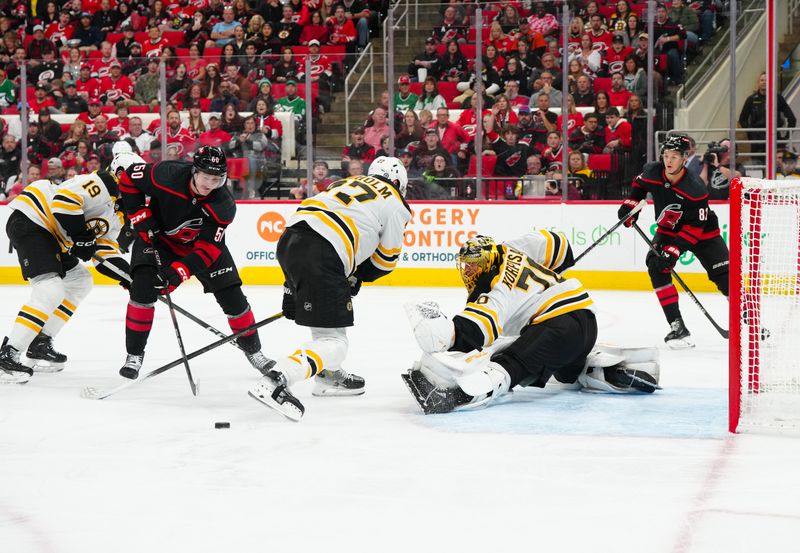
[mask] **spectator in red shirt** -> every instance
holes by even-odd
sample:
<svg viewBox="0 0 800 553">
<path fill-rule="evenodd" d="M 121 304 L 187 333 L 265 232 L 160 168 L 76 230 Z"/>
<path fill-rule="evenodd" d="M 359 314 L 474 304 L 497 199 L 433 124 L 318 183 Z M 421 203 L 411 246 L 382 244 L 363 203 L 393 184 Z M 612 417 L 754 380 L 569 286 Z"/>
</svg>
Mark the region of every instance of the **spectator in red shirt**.
<svg viewBox="0 0 800 553">
<path fill-rule="evenodd" d="M 44 34 L 58 49 L 65 49 L 68 42 L 74 34 L 74 27 L 70 20 L 70 16 L 69 11 L 63 9 L 59 14 L 58 21 L 52 23 L 46 27 Z"/>
<path fill-rule="evenodd" d="M 436 123 L 429 127 L 436 130 L 441 145 L 451 156 L 451 160 L 460 149 L 465 149 L 470 139 L 461 126 L 456 123 L 449 121 L 449 110 L 446 108 L 438 108 L 436 114 Z"/>
<path fill-rule="evenodd" d="M 621 72 L 617 72 L 611 75 L 612 83 L 611 88 L 608 92 L 611 105 L 619 107 L 625 107 L 632 93 L 625 87 L 624 78 Z"/>
<path fill-rule="evenodd" d="M 101 101 L 97 98 L 91 98 L 88 103 L 88 112 L 80 113 L 77 118 L 85 122 L 87 127 L 87 134 L 91 134 L 94 132 L 95 122 L 97 118 L 101 115 Z"/>
<path fill-rule="evenodd" d="M 34 96 L 28 100 L 29 109 L 35 112 L 39 112 L 43 108 L 55 107 L 55 101 L 53 97 L 49 95 L 50 89 L 49 85 L 42 83 L 38 83 L 35 88 Z"/>
<path fill-rule="evenodd" d="M 89 62 L 92 68 L 92 74 L 96 76 L 99 79 L 106 77 L 110 74 L 110 66 L 111 62 L 117 60 L 114 54 L 113 45 L 107 41 L 103 41 L 100 46 L 100 50 L 101 54 L 100 58 L 95 59 Z"/>
<path fill-rule="evenodd" d="M 157 57 L 161 55 L 163 47 L 168 45 L 166 40 L 162 37 L 162 33 L 160 29 L 157 25 L 151 25 L 148 29 L 148 40 L 144 41 L 143 48 L 143 54 L 148 57 Z"/>
<path fill-rule="evenodd" d="M 624 62 L 626 58 L 629 54 L 633 53 L 633 49 L 625 46 L 623 34 L 615 34 L 612 40 L 611 47 L 604 52 L 603 57 L 603 66 L 605 74 L 610 75 L 618 71 L 622 71 Z"/>
<path fill-rule="evenodd" d="M 79 95 L 83 96 L 87 101 L 91 101 L 93 99 L 99 99 L 100 89 L 99 80 L 91 75 L 91 67 L 88 63 L 84 63 L 81 67 L 78 80 L 76 80 L 76 87 Z"/>
<path fill-rule="evenodd" d="M 116 117 L 110 118 L 108 122 L 108 128 L 120 136 L 121 137 L 129 134 L 130 122 L 129 111 L 128 107 L 124 100 L 119 100 L 116 104 Z"/>
<path fill-rule="evenodd" d="M 300 45 L 308 45 L 310 40 L 316 40 L 322 43 L 327 43 L 329 39 L 329 35 L 330 31 L 323 20 L 322 16 L 319 11 L 313 11 L 310 16 L 309 24 L 304 26 L 300 36 Z"/>
<path fill-rule="evenodd" d="M 598 13 L 591 15 L 589 20 L 590 28 L 588 33 L 591 39 L 592 44 L 602 44 L 601 53 L 612 46 L 612 35 L 610 32 L 603 28 L 603 17 Z"/>
<path fill-rule="evenodd" d="M 219 117 L 213 115 L 208 118 L 208 130 L 197 137 L 197 141 L 204 146 L 220 146 L 223 144 L 227 144 L 231 139 L 231 135 L 219 128 Z"/>
<path fill-rule="evenodd" d="M 632 144 L 632 129 L 630 124 L 624 118 L 620 118 L 618 108 L 611 106 L 606 113 L 607 128 L 606 126 L 606 145 L 604 149 L 604 153 L 621 152 L 630 151 Z"/>
<path fill-rule="evenodd" d="M 100 82 L 100 87 L 102 91 L 102 97 L 105 101 L 105 105 L 116 105 L 119 100 L 128 101 L 132 100 L 134 93 L 134 86 L 130 79 L 122 73 L 120 61 L 114 60 L 109 65 L 110 75 L 103 78 Z"/>
<path fill-rule="evenodd" d="M 178 150 L 181 157 L 193 149 L 195 142 L 188 130 L 182 126 L 180 115 L 179 111 L 173 110 L 168 113 L 167 118 L 166 141 L 168 145 L 173 144 L 178 144 L 182 147 Z M 161 127 L 159 126 L 155 133 L 155 138 L 163 142 L 163 138 L 161 134 Z"/>
</svg>

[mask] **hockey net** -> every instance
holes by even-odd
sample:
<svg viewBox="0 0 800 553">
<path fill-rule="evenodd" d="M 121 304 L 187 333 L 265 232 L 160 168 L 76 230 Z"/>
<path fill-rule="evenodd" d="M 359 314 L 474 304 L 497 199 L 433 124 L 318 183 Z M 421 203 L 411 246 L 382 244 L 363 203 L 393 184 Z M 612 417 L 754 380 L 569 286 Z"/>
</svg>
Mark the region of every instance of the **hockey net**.
<svg viewBox="0 0 800 553">
<path fill-rule="evenodd" d="M 800 432 L 800 180 L 775 181 L 743 178 L 734 180 L 731 187 L 731 210 L 730 377 L 730 428 L 731 432 L 754 431 Z"/>
</svg>

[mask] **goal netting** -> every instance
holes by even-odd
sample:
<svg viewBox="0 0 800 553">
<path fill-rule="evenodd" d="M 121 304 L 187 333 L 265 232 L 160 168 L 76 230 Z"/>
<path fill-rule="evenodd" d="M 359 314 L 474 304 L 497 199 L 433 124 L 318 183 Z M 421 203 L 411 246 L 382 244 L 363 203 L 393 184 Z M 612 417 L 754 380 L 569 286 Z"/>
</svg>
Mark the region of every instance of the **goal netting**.
<svg viewBox="0 0 800 553">
<path fill-rule="evenodd" d="M 730 431 L 759 431 L 800 432 L 800 180 L 783 180 L 777 181 L 743 178 L 734 180 L 731 189 L 731 209 L 730 380 Z"/>
</svg>

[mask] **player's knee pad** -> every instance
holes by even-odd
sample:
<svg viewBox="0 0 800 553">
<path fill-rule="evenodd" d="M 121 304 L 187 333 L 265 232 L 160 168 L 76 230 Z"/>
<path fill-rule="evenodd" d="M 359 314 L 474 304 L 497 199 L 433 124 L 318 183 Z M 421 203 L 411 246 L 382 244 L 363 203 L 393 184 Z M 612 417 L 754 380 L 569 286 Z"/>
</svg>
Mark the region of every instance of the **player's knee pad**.
<svg viewBox="0 0 800 553">
<path fill-rule="evenodd" d="M 130 298 L 133 302 L 144 305 L 154 304 L 157 299 L 158 294 L 153 285 L 156 274 L 156 268 L 148 265 L 142 265 L 133 270 L 130 291 Z"/>
<path fill-rule="evenodd" d="M 65 296 L 65 288 L 64 283 L 57 273 L 47 273 L 35 277 L 30 280 L 31 288 L 31 297 L 29 303 L 31 306 L 39 309 L 48 315 L 59 305 Z"/>
<path fill-rule="evenodd" d="M 655 254 L 650 253 L 648 255 L 647 269 L 653 288 L 659 288 L 670 284 L 672 281 L 671 273 L 666 273 L 655 267 L 654 263 L 650 260 L 655 258 Z"/>
<path fill-rule="evenodd" d="M 222 289 L 214 293 L 215 298 L 218 304 L 222 309 L 225 314 L 229 317 L 234 317 L 242 314 L 247 311 L 250 307 L 240 285 L 234 285 Z"/>
<path fill-rule="evenodd" d="M 87 268 L 81 264 L 79 264 L 67 271 L 62 280 L 65 288 L 65 296 L 76 305 L 82 301 L 89 293 L 93 286 L 93 280 L 91 274 Z"/>
</svg>

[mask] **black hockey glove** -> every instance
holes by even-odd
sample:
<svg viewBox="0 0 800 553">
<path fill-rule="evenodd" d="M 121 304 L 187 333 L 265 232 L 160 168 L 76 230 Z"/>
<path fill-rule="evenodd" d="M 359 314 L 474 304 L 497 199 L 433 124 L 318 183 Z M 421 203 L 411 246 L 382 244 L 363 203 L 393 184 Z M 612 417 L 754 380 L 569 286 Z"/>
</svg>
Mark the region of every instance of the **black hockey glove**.
<svg viewBox="0 0 800 553">
<path fill-rule="evenodd" d="M 639 202 L 631 198 L 629 198 L 624 200 L 618 211 L 618 219 L 621 220 L 627 216 L 638 206 Z M 631 227 L 638 219 L 639 214 L 638 212 L 627 218 L 623 223 L 625 227 Z"/>
<path fill-rule="evenodd" d="M 188 270 L 182 264 L 175 264 L 163 268 L 155 275 L 153 283 L 154 288 L 162 294 L 173 292 L 181 283 L 190 277 Z"/>
<path fill-rule="evenodd" d="M 133 226 L 134 230 L 142 240 L 149 244 L 152 244 L 153 237 L 160 231 L 149 207 L 143 207 L 136 212 L 130 215 L 130 220 Z"/>
<path fill-rule="evenodd" d="M 84 261 L 89 261 L 97 249 L 96 239 L 94 233 L 88 230 L 86 232 L 73 236 L 73 246 L 69 252 Z"/>
<path fill-rule="evenodd" d="M 348 281 L 350 285 L 350 293 L 351 297 L 355 297 L 360 290 L 362 283 L 361 279 L 354 275 L 348 276 Z"/>
<path fill-rule="evenodd" d="M 679 248 L 673 245 L 662 245 L 660 255 L 655 254 L 648 256 L 647 263 L 649 267 L 658 272 L 669 273 L 675 266 L 681 254 L 681 252 Z"/>
</svg>

